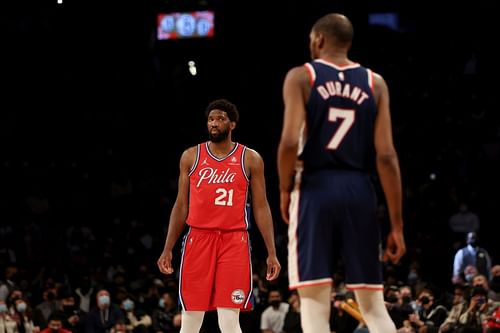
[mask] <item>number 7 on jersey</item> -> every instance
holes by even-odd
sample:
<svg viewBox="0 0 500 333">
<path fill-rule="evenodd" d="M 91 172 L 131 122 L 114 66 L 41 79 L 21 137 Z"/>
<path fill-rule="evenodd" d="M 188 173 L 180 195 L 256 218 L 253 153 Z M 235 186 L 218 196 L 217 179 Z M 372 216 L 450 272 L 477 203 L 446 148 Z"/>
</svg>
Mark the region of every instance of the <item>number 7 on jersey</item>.
<svg viewBox="0 0 500 333">
<path fill-rule="evenodd" d="M 329 108 L 328 120 L 332 122 L 337 122 L 339 118 L 343 119 L 338 128 L 333 135 L 326 148 L 333 150 L 337 149 L 340 144 L 354 122 L 355 118 L 355 110 L 350 109 Z"/>
</svg>

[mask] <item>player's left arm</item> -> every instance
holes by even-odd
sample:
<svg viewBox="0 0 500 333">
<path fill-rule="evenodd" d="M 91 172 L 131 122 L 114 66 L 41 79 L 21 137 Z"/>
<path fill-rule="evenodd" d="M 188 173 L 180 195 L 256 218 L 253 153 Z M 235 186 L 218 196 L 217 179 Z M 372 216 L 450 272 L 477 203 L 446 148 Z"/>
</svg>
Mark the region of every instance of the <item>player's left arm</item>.
<svg viewBox="0 0 500 333">
<path fill-rule="evenodd" d="M 277 278 L 281 269 L 281 266 L 277 258 L 274 237 L 274 228 L 271 211 L 268 202 L 267 198 L 264 171 L 264 163 L 262 157 L 255 151 L 251 149 L 247 149 L 245 156 L 245 163 L 247 167 L 250 180 L 250 185 L 252 197 L 252 207 L 255 220 L 266 246 L 268 254 L 267 263 L 267 280 L 273 280 Z"/>
<path fill-rule="evenodd" d="M 377 115 L 375 123 L 374 136 L 374 141 L 376 153 L 376 164 L 378 173 L 387 204 L 389 213 L 389 217 L 391 224 L 391 230 L 387 238 L 387 243 L 384 255 L 384 260 L 389 260 L 396 264 L 406 251 L 403 229 L 402 196 L 402 188 L 401 175 L 397 153 L 393 143 L 389 96 L 389 91 L 386 83 L 381 75 L 374 73 L 374 92 L 377 104 Z"/>
</svg>

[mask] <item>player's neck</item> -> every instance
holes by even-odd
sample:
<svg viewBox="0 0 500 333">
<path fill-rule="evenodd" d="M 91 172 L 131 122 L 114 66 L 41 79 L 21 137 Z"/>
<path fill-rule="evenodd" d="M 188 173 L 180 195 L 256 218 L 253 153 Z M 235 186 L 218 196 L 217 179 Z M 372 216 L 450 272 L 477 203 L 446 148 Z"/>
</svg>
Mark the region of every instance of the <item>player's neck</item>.
<svg viewBox="0 0 500 333">
<path fill-rule="evenodd" d="M 339 52 L 331 51 L 333 52 L 326 53 L 321 55 L 320 58 L 333 64 L 341 66 L 350 65 L 354 63 L 348 57 L 344 52 Z"/>
<path fill-rule="evenodd" d="M 215 142 L 209 141 L 209 146 L 210 152 L 214 155 L 219 158 L 223 158 L 227 156 L 234 148 L 236 144 L 237 143 L 233 142 L 229 139 L 228 139 L 221 142 Z"/>
</svg>

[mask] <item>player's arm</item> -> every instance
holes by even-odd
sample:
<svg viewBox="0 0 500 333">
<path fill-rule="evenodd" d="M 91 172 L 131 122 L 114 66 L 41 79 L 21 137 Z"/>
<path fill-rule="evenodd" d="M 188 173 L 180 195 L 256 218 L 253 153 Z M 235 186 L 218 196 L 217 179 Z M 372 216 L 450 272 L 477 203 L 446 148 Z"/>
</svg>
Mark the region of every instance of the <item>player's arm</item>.
<svg viewBox="0 0 500 333">
<path fill-rule="evenodd" d="M 305 122 L 305 106 L 310 90 L 309 83 L 310 77 L 305 66 L 299 66 L 291 69 L 286 75 L 283 86 L 284 112 L 282 132 L 278 148 L 277 164 L 278 169 L 280 196 L 280 209 L 283 220 L 288 224 L 289 218 L 288 210 L 290 201 L 290 193 L 293 187 L 298 148 L 301 132 Z"/>
<path fill-rule="evenodd" d="M 183 229 L 184 229 L 188 212 L 189 196 L 189 171 L 195 162 L 196 154 L 196 147 L 192 147 L 183 152 L 180 161 L 180 171 L 178 183 L 178 190 L 177 197 L 171 212 L 169 223 L 168 231 L 163 251 L 157 263 L 159 268 L 162 273 L 169 274 L 173 272 L 172 262 L 172 250 Z"/>
<path fill-rule="evenodd" d="M 264 171 L 264 163 L 262 157 L 255 151 L 247 148 L 247 152 L 245 155 L 245 163 L 247 166 L 249 171 L 250 183 L 252 198 L 252 207 L 255 220 L 266 246 L 268 254 L 267 263 L 267 280 L 273 280 L 277 278 L 280 272 L 281 266 L 277 258 L 274 239 L 274 228 L 271 211 L 267 199 Z"/>
<path fill-rule="evenodd" d="M 384 255 L 384 259 L 397 263 L 406 251 L 406 247 L 403 234 L 402 197 L 402 188 L 398 157 L 393 143 L 392 130 L 389 101 L 389 91 L 384 79 L 379 74 L 374 74 L 374 89 L 378 111 L 375 123 L 375 133 L 376 165 L 382 188 L 387 202 L 391 226 L 391 230 L 387 240 L 387 247 Z"/>
</svg>

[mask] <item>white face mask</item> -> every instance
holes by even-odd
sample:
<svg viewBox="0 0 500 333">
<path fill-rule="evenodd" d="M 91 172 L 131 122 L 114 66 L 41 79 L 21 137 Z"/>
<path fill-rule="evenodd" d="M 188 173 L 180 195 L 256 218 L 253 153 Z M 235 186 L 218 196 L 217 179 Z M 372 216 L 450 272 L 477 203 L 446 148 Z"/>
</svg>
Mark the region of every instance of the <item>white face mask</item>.
<svg viewBox="0 0 500 333">
<path fill-rule="evenodd" d="M 17 303 L 16 306 L 17 311 L 22 313 L 26 311 L 27 307 L 27 304 L 25 303 Z"/>
<path fill-rule="evenodd" d="M 99 304 L 102 305 L 109 305 L 110 303 L 110 299 L 108 295 L 101 295 L 100 297 L 99 295 L 98 301 L 99 299 Z"/>
<path fill-rule="evenodd" d="M 465 279 L 467 282 L 471 282 L 473 280 L 474 276 L 474 274 L 467 274 L 465 275 Z"/>
</svg>

